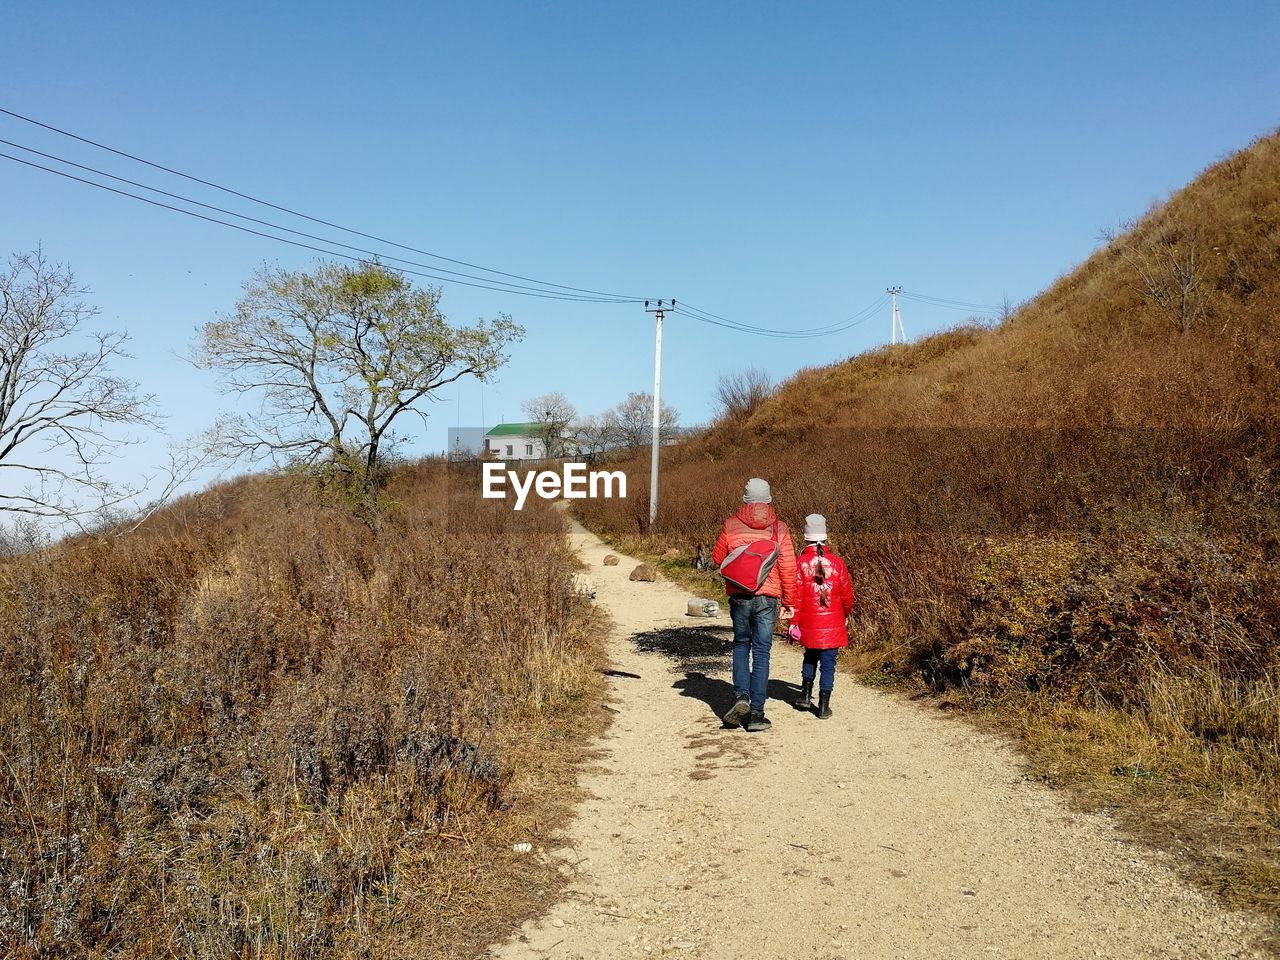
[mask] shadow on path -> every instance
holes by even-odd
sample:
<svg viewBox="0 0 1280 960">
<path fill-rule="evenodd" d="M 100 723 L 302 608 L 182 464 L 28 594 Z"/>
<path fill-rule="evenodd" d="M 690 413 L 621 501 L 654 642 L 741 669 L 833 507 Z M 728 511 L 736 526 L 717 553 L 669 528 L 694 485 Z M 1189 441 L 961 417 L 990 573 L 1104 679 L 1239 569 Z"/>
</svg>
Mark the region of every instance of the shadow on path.
<svg viewBox="0 0 1280 960">
<path fill-rule="evenodd" d="M 694 626 L 667 628 L 635 634 L 630 638 L 641 652 L 660 654 L 676 661 L 686 674 L 672 685 L 681 695 L 701 701 L 719 718 L 734 702 L 734 691 L 731 681 L 708 675 L 708 673 L 730 673 L 732 653 L 732 629 L 726 626 Z M 799 693 L 798 685 L 771 677 L 768 687 L 768 698 L 789 705 Z M 771 675 L 777 668 L 776 662 L 771 665 Z"/>
</svg>

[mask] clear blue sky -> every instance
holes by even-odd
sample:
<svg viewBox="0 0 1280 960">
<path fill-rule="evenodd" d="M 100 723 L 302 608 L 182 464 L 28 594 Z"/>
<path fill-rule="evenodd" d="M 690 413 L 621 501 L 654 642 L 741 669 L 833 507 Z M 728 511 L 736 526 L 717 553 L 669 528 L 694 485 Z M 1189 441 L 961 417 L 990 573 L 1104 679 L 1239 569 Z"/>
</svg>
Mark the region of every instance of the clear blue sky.
<svg viewBox="0 0 1280 960">
<path fill-rule="evenodd" d="M 769 326 L 809 327 L 854 314 L 892 283 L 942 297 L 986 303 L 1031 296 L 1089 254 L 1101 228 L 1139 214 L 1212 162 L 1280 124 L 1280 3 L 1259 2 L 861 3 L 325 3 L 110 4 L 48 0 L 10 14 L 0 49 L 6 78 L 0 105 L 295 208 L 458 258 L 568 284 L 685 299 L 714 312 Z M 231 307 L 250 272 L 263 261 L 304 268 L 312 255 L 0 162 L 0 247 L 5 253 L 41 244 L 90 286 L 104 326 L 129 329 L 137 358 L 127 371 L 157 395 L 178 435 L 206 426 L 221 403 L 212 378 L 177 362 L 198 325 Z M 586 413 L 606 409 L 630 391 L 652 388 L 652 322 L 639 308 L 556 303 L 446 286 L 444 309 L 459 322 L 508 311 L 529 330 L 499 382 L 485 389 L 485 420 L 519 419 L 522 398 L 561 389 Z M 887 341 L 888 312 L 834 339 L 769 341 L 679 319 L 667 323 L 664 394 L 689 423 L 706 419 L 717 374 L 757 364 L 780 378 Z M 0 116 L 0 136 L 185 192 L 191 188 Z M 480 423 L 480 388 L 471 382 L 436 408 L 415 449 L 441 450 L 447 425 Z M 961 314 L 906 304 L 903 321 L 910 336 L 953 323 Z M 155 451 L 146 446 L 130 459 L 134 469 Z"/>
</svg>

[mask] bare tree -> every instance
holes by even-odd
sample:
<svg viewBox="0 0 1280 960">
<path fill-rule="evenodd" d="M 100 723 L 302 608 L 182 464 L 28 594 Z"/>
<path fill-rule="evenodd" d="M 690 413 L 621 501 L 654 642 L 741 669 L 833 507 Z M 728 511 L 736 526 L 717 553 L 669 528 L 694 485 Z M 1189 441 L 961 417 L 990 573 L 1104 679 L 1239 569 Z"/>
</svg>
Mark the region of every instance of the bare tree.
<svg viewBox="0 0 1280 960">
<path fill-rule="evenodd" d="M 1005 324 L 1009 322 L 1018 310 L 1018 306 L 1006 294 L 1002 299 L 997 319 L 995 322 L 999 325 Z"/>
<path fill-rule="evenodd" d="M 1130 223 L 1122 224 L 1119 230 L 1103 230 L 1102 238 L 1114 246 L 1120 256 L 1136 273 L 1140 291 L 1145 298 L 1171 314 L 1177 321 L 1181 332 L 1186 333 L 1203 317 L 1205 311 L 1202 292 L 1204 282 L 1197 233 L 1176 218 L 1168 217 L 1142 230 Z"/>
<path fill-rule="evenodd" d="M 17 556 L 42 549 L 50 545 L 53 539 L 45 523 L 36 517 L 18 513 L 10 526 L 0 525 L 0 558 Z"/>
<path fill-rule="evenodd" d="M 610 411 L 619 444 L 626 447 L 639 447 L 651 442 L 653 405 L 653 395 L 646 392 L 633 392 Z M 664 403 L 661 408 L 660 421 L 660 439 L 665 440 L 675 437 L 678 427 L 678 412 Z"/>
<path fill-rule="evenodd" d="M 721 416 L 729 420 L 742 419 L 750 416 L 766 398 L 772 395 L 774 388 L 768 372 L 758 368 L 750 368 L 731 374 L 722 374 L 718 379 L 716 387 L 716 398 L 721 409 Z"/>
<path fill-rule="evenodd" d="M 536 426 L 536 435 L 542 444 L 544 456 L 551 458 L 565 457 L 568 453 L 571 436 L 571 426 L 578 416 L 576 409 L 563 393 L 557 392 L 539 396 L 526 401 L 521 405 L 524 412 Z"/>
<path fill-rule="evenodd" d="M 322 262 L 310 273 L 263 268 L 247 284 L 234 312 L 200 328 L 194 359 L 200 365 L 221 372 L 226 392 L 260 399 L 259 416 L 225 416 L 217 432 L 218 444 L 229 455 L 302 465 L 370 494 L 378 485 L 381 459 L 395 444 L 394 426 L 404 413 L 427 417 L 418 404 L 439 388 L 469 375 L 484 381 L 506 361 L 505 351 L 524 331 L 506 315 L 468 327 L 452 327 L 439 309 L 439 288 L 415 289 L 402 274 L 377 264 L 348 265 Z"/>
<path fill-rule="evenodd" d="M 619 443 L 619 429 L 616 417 L 611 412 L 601 415 L 591 415 L 578 421 L 571 429 L 571 434 L 579 453 L 589 459 L 593 459 Z"/>
<path fill-rule="evenodd" d="M 120 486 L 105 479 L 101 468 L 130 440 L 118 431 L 131 425 L 155 426 L 152 398 L 139 395 L 136 383 L 110 372 L 112 361 L 127 356 L 122 349 L 127 337 L 123 332 L 90 332 L 81 328 L 99 312 L 83 300 L 88 291 L 78 285 L 69 267 L 50 262 L 40 250 L 12 256 L 0 277 L 0 478 L 15 483 L 0 492 L 0 511 L 68 521 L 117 506 L 137 495 L 141 488 Z"/>
</svg>

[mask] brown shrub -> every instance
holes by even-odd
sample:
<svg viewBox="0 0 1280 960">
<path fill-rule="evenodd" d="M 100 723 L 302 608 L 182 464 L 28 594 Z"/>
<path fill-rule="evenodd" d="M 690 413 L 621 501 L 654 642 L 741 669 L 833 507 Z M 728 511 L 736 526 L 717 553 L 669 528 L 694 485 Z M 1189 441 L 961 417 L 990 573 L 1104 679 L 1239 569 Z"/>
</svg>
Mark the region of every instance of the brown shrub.
<svg viewBox="0 0 1280 960">
<path fill-rule="evenodd" d="M 312 488 L 288 478 L 255 478 L 189 498 L 129 536 L 87 536 L 0 563 L 0 870 L 0 941 L 10 955 L 372 956 L 405 953 L 453 910 L 442 889 L 465 890 L 450 865 L 450 839 L 464 834 L 479 844 L 510 803 L 522 728 L 552 710 L 567 717 L 595 684 L 586 602 L 574 593 L 565 538 L 555 532 L 492 532 L 483 537 L 450 534 L 442 502 L 443 467 L 430 463 L 402 471 L 387 492 L 395 505 L 379 533 L 320 501 Z"/>
</svg>

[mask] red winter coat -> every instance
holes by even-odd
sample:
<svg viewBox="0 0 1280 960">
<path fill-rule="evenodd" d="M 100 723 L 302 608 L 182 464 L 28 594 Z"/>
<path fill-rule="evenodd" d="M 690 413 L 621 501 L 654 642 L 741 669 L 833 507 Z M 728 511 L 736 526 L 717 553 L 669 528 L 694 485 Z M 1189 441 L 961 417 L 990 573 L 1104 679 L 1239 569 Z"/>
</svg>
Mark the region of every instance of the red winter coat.
<svg viewBox="0 0 1280 960">
<path fill-rule="evenodd" d="M 792 623 L 800 628 L 800 642 L 806 649 L 827 649 L 848 646 L 846 618 L 853 609 L 854 593 L 849 573 L 843 560 L 824 545 L 822 558 L 818 557 L 816 545 L 807 545 L 797 559 L 796 581 L 798 602 Z M 825 580 L 821 587 L 813 578 L 820 562 L 823 567 Z"/>
<path fill-rule="evenodd" d="M 763 585 L 755 594 L 779 598 L 784 606 L 794 606 L 796 595 L 796 558 L 788 526 L 779 520 L 772 505 L 765 503 L 744 504 L 732 517 L 725 521 L 712 553 L 712 560 L 718 567 L 735 548 L 761 540 L 773 538 L 773 524 L 777 522 L 777 536 L 780 546 L 779 554 Z M 748 596 L 752 595 L 726 582 L 726 590 L 730 596 Z"/>
</svg>

